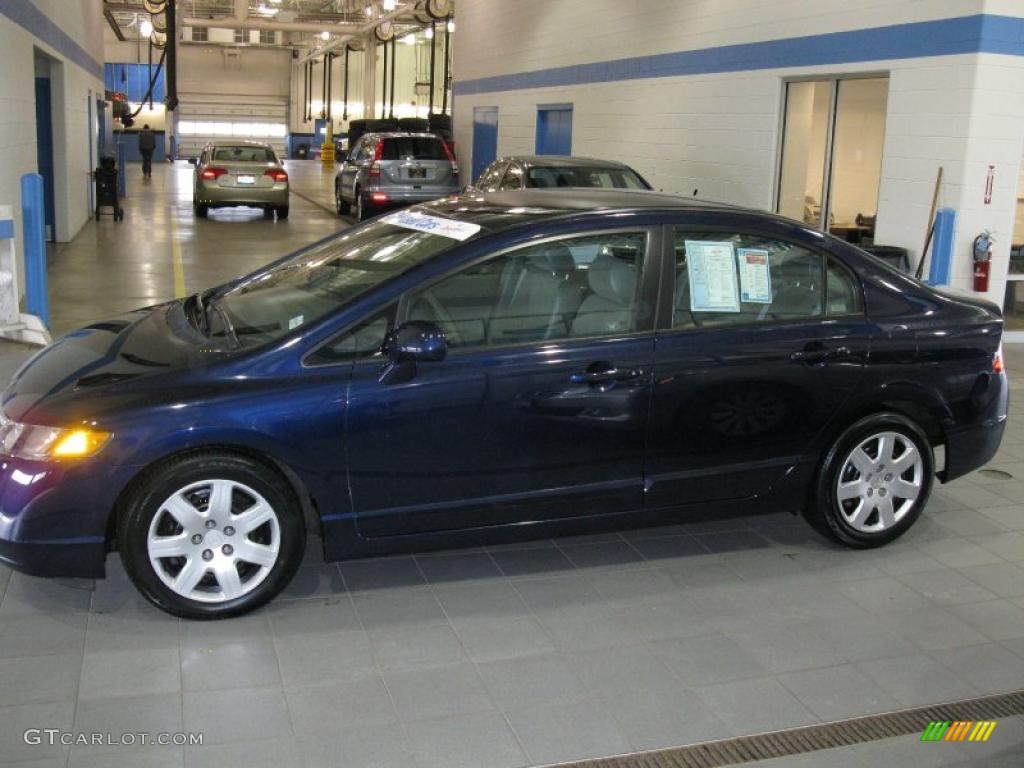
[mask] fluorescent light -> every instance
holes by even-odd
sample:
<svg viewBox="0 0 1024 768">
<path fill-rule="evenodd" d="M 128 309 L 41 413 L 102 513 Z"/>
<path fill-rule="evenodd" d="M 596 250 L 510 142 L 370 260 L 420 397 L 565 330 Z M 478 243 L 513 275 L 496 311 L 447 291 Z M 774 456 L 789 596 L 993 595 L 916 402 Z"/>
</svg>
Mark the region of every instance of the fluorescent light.
<svg viewBox="0 0 1024 768">
<path fill-rule="evenodd" d="M 365 8 L 365 14 L 368 16 L 372 17 L 373 13 L 373 5 L 371 4 Z"/>
<path fill-rule="evenodd" d="M 264 15 L 273 16 L 277 14 L 280 9 L 271 7 L 265 4 L 260 4 L 257 10 L 260 13 Z"/>
<path fill-rule="evenodd" d="M 149 38 L 154 29 L 152 22 L 148 19 L 143 19 L 139 25 L 139 33 L 141 38 Z"/>
<path fill-rule="evenodd" d="M 391 11 L 395 10 L 396 6 L 396 0 L 382 0 L 381 6 L 384 11 Z"/>
<path fill-rule="evenodd" d="M 415 34 L 411 33 L 403 37 L 403 43 L 410 45 L 414 45 L 416 41 Z"/>
<path fill-rule="evenodd" d="M 320 33 L 320 38 L 324 41 L 326 41 L 330 39 L 330 33 L 325 30 Z"/>
<path fill-rule="evenodd" d="M 453 20 L 449 20 L 447 24 L 447 31 L 452 34 L 455 30 L 455 24 Z"/>
<path fill-rule="evenodd" d="M 434 35 L 434 33 L 433 29 L 428 27 L 429 28 L 425 28 L 424 33 L 426 39 L 433 39 Z"/>
</svg>

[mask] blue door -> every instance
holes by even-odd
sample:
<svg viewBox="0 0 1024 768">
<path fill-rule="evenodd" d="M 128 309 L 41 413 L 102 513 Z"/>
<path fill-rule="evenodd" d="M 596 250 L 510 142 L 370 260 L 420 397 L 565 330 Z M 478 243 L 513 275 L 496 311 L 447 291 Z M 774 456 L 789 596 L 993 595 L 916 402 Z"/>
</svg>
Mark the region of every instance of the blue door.
<svg viewBox="0 0 1024 768">
<path fill-rule="evenodd" d="M 473 115 L 472 177 L 472 181 L 476 181 L 487 167 L 496 159 L 497 141 L 498 107 L 475 107 Z"/>
<path fill-rule="evenodd" d="M 642 479 L 654 344 L 647 312 L 658 270 L 643 267 L 646 233 L 636 231 L 570 238 L 514 250 L 463 269 L 430 286 L 412 291 L 403 302 L 405 318 L 439 324 L 447 333 L 450 350 L 444 361 L 418 364 L 412 377 L 404 382 L 383 383 L 379 357 L 356 361 L 347 397 L 346 446 L 351 493 L 360 535 L 374 537 L 489 527 L 637 510 L 642 504 Z M 587 280 L 598 293 L 582 288 Z"/>
<path fill-rule="evenodd" d="M 572 118 L 573 110 L 572 105 L 539 106 L 537 116 L 536 155 L 571 155 L 572 137 Z"/>
<path fill-rule="evenodd" d="M 473 181 L 476 181 L 487 166 L 495 162 L 498 156 L 498 106 L 474 106 L 473 111 Z"/>
<path fill-rule="evenodd" d="M 36 77 L 35 82 L 36 105 L 37 153 L 37 166 L 44 183 L 44 203 L 47 240 L 54 241 L 54 224 L 55 218 L 53 140 L 51 109 L 51 94 L 50 79 L 46 77 Z"/>
</svg>

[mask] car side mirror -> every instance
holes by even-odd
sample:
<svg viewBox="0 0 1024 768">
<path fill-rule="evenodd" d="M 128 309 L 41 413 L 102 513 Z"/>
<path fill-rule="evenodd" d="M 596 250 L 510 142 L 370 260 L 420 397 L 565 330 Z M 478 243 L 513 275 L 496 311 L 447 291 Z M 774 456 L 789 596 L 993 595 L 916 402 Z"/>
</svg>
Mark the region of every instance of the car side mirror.
<svg viewBox="0 0 1024 768">
<path fill-rule="evenodd" d="M 187 159 L 189 164 L 194 166 L 198 164 L 198 158 L 192 157 Z"/>
<path fill-rule="evenodd" d="M 390 331 L 385 338 L 383 349 L 388 361 L 382 370 L 379 379 L 382 384 L 396 384 L 411 380 L 415 375 L 418 362 L 437 362 L 443 360 L 447 353 L 447 339 L 444 330 L 437 324 L 424 321 L 409 321 Z"/>
</svg>

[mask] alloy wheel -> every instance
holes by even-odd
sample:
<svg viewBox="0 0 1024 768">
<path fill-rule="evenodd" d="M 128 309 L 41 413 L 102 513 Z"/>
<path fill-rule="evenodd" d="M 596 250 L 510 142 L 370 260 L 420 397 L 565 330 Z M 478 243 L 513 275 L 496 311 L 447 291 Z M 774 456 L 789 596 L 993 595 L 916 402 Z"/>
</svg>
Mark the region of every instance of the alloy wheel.
<svg viewBox="0 0 1024 768">
<path fill-rule="evenodd" d="M 844 459 L 837 477 L 835 493 L 840 511 L 847 524 L 858 533 L 878 533 L 892 528 L 910 512 L 922 492 L 924 481 L 924 463 L 919 449 L 910 437 L 895 431 L 882 431 L 871 435 L 859 443 Z"/>
<path fill-rule="evenodd" d="M 208 603 L 226 602 L 246 595 L 264 581 L 278 560 L 281 544 L 280 522 L 274 508 L 256 491 L 241 482 L 223 479 L 212 479 L 189 484 L 172 494 L 161 504 L 150 525 L 147 540 L 147 549 L 151 565 L 164 584 L 177 594 L 188 599 Z"/>
</svg>

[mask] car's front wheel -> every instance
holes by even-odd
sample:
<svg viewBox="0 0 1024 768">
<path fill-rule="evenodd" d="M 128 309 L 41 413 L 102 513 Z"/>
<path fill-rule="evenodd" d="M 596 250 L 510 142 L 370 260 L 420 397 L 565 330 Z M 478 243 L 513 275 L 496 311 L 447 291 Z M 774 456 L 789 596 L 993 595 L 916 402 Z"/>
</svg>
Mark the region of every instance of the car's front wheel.
<svg viewBox="0 0 1024 768">
<path fill-rule="evenodd" d="M 161 609 L 178 616 L 196 619 L 216 619 L 242 614 L 268 602 L 288 584 L 301 561 L 305 544 L 305 532 L 301 509 L 285 480 L 269 467 L 243 456 L 205 452 L 190 454 L 165 462 L 143 476 L 127 502 L 118 526 L 118 545 L 126 570 L 141 593 Z"/>
<path fill-rule="evenodd" d="M 934 472 L 934 458 L 929 438 L 918 425 L 900 414 L 884 413 L 862 419 L 843 432 L 834 442 L 821 464 L 806 514 L 810 522 L 821 532 L 845 545 L 857 548 L 875 547 L 891 542 L 907 531 L 921 514 L 930 493 Z"/>
</svg>

